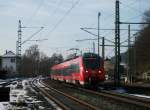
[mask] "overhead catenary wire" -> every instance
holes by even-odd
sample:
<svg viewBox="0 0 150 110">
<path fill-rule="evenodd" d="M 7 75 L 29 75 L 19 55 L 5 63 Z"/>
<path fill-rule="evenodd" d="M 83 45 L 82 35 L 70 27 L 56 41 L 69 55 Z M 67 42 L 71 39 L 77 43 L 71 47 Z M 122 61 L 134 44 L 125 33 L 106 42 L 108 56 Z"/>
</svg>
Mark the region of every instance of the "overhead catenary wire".
<svg viewBox="0 0 150 110">
<path fill-rule="evenodd" d="M 98 35 L 91 32 L 81 28 L 80 29 L 94 36 L 98 36 Z M 110 40 L 105 38 L 105 40 L 109 42 L 114 43 L 114 42 Z M 100 39 L 103 37 L 105 36 L 100 36 Z M 97 40 L 98 40 L 98 39 L 97 38 Z"/>
<path fill-rule="evenodd" d="M 69 7 L 69 9 L 63 16 L 53 27 L 48 33 L 46 36 L 48 36 L 61 24 L 69 13 L 74 9 L 72 8 L 75 8 L 80 1 L 81 0 L 77 0 L 71 7 L 70 9 Z"/>
<path fill-rule="evenodd" d="M 113 29 L 109 28 L 101 28 L 100 30 L 107 31 L 105 30 L 110 31 L 114 31 L 116 29 L 111 28 Z M 85 27 L 80 29 L 93 30 L 99 30 L 97 28 L 91 28 Z M 131 29 L 131 31 L 140 31 L 140 29 Z M 123 28 L 119 30 L 126 31 L 129 29 Z"/>
<path fill-rule="evenodd" d="M 132 0 L 131 3 L 130 3 L 126 5 L 132 6 L 133 5 L 138 1 L 140 0 Z M 125 0 L 125 1 L 126 1 L 127 0 Z M 121 2 L 122 2 L 122 1 L 121 0 Z"/>
<path fill-rule="evenodd" d="M 34 41 L 39 42 L 44 41 L 49 39 L 37 39 L 35 40 L 27 40 L 30 41 Z"/>
<path fill-rule="evenodd" d="M 27 25 L 28 24 L 29 24 L 39 11 L 43 5 L 45 1 L 46 0 L 41 0 L 35 11 L 33 13 L 28 19 Z"/>
<path fill-rule="evenodd" d="M 49 14 L 50 17 L 55 15 L 62 4 L 62 0 L 59 0 L 59 1 L 56 8 L 55 8 L 51 14 Z M 47 26 L 47 23 L 45 22 L 42 24 L 45 26 Z M 45 8 L 47 8 L 46 6 Z M 50 25 L 49 23 L 48 25 Z M 48 10 L 49 10 L 49 9 L 48 8 Z"/>
<path fill-rule="evenodd" d="M 38 33 L 42 30 L 43 30 L 44 27 L 41 27 L 39 30 L 34 33 L 29 37 L 21 43 L 21 45 L 25 43 L 29 40 L 31 39 Z"/>
<path fill-rule="evenodd" d="M 148 17 L 150 16 L 144 14 L 144 11 L 143 13 L 140 7 L 141 3 L 140 5 L 141 1 L 141 0 L 137 0 L 131 4 L 126 4 L 122 2 L 120 2 L 121 5 L 130 9 L 134 11 L 140 13 L 135 16 L 127 19 L 127 21 L 133 19 L 131 20 L 136 19 L 144 15 Z M 138 9 L 134 7 L 132 7 L 132 4 L 134 4 L 138 1 L 139 1 L 139 9 Z M 126 24 L 138 24 L 136 25 L 148 24 L 146 23 L 132 23 L 126 22 Z M 123 23 L 122 22 L 122 24 L 123 24 Z"/>
<path fill-rule="evenodd" d="M 141 15 L 143 16 L 143 12 L 142 12 L 138 9 L 131 6 L 132 5 L 127 5 L 122 2 L 119 3 L 121 4 L 127 8 L 127 7 L 137 12 Z"/>
<path fill-rule="evenodd" d="M 59 24 L 59 22 L 57 23 L 56 24 L 52 29 L 52 30 L 49 31 L 49 35 L 50 34 L 58 27 L 61 22 L 61 20 Z"/>
<path fill-rule="evenodd" d="M 111 52 L 110 50 L 106 55 L 106 57 L 112 57 L 110 56 L 113 52 L 114 54 L 115 49 L 114 46 L 112 50 L 111 48 Z"/>
</svg>

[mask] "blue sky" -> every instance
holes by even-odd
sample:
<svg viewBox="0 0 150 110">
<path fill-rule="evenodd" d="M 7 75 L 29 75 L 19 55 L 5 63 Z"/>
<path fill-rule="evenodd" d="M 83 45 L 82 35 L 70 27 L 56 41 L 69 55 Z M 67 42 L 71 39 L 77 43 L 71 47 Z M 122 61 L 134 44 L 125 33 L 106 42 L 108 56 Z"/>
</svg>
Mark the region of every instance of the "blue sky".
<svg viewBox="0 0 150 110">
<path fill-rule="evenodd" d="M 16 45 L 18 25 L 19 18 L 22 22 L 22 25 L 28 27 L 36 26 L 39 27 L 43 26 L 45 28 L 41 32 L 31 39 L 47 39 L 49 40 L 38 42 L 26 42 L 22 47 L 22 51 L 24 54 L 25 49 L 34 44 L 38 44 L 41 51 L 49 55 L 53 54 L 54 52 L 61 53 L 65 55 L 71 52 L 67 51 L 70 48 L 79 48 L 83 51 L 92 51 L 92 45 L 93 41 L 76 42 L 75 40 L 82 39 L 91 38 L 95 38 L 95 37 L 81 30 L 80 28 L 85 27 L 90 27 L 97 28 L 97 16 L 98 12 L 101 12 L 100 24 L 100 28 L 114 28 L 115 4 L 115 0 L 0 0 L 0 39 L 1 37 L 0 44 L 0 56 L 4 53 L 6 49 L 16 51 Z M 150 0 L 120 0 L 121 21 L 137 22 L 141 22 L 142 18 L 142 15 L 144 11 L 150 8 Z M 26 40 L 28 37 L 39 29 L 23 29 L 22 41 Z M 100 31 L 100 35 L 110 40 L 114 40 L 114 31 Z M 106 56 L 112 56 L 114 52 L 113 48 L 106 48 Z M 127 39 L 127 32 L 123 31 L 125 32 L 121 32 L 121 41 Z M 140 27 L 139 25 L 135 25 L 130 27 L 139 29 Z M 127 24 L 120 27 L 123 28 L 127 28 Z M 93 33 L 97 34 L 97 31 L 92 30 Z M 122 53 L 126 49 L 121 49 Z M 97 42 L 95 41 L 95 42 L 97 46 Z"/>
</svg>

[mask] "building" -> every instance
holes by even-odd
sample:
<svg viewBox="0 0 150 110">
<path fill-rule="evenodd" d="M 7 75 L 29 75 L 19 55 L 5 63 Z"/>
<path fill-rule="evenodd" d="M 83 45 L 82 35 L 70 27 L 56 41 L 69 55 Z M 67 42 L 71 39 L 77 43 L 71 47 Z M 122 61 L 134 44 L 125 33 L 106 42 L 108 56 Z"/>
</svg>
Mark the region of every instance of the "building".
<svg viewBox="0 0 150 110">
<path fill-rule="evenodd" d="M 1 57 L 1 63 L 2 69 L 6 70 L 11 73 L 16 73 L 16 61 L 17 57 L 16 57 L 15 53 L 14 53 L 11 51 L 6 51 L 6 53 L 2 56 Z"/>
<path fill-rule="evenodd" d="M 0 71 L 2 67 L 2 62 L 1 57 L 0 55 Z"/>
<path fill-rule="evenodd" d="M 104 66 L 106 77 L 105 75 L 106 79 L 107 80 L 113 80 L 114 78 L 114 64 L 109 60 L 105 60 L 104 62 Z"/>
</svg>

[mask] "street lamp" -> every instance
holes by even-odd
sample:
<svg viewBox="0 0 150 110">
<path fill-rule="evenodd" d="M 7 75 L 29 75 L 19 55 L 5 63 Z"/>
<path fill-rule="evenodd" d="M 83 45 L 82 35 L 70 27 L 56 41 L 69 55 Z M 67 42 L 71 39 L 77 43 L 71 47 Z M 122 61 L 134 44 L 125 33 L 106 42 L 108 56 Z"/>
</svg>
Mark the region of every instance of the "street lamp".
<svg viewBox="0 0 150 110">
<path fill-rule="evenodd" d="M 98 16 L 98 56 L 99 54 L 99 40 L 100 34 L 99 36 L 100 32 L 100 19 L 101 13 L 99 11 Z"/>
</svg>

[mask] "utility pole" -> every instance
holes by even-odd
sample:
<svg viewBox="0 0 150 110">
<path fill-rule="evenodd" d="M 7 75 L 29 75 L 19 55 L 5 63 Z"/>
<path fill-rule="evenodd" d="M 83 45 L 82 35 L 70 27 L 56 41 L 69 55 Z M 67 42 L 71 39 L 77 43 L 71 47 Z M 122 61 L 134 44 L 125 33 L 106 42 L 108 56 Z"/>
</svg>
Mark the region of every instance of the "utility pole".
<svg viewBox="0 0 150 110">
<path fill-rule="evenodd" d="M 18 57 L 18 39 L 16 42 L 16 54 Z"/>
<path fill-rule="evenodd" d="M 100 32 L 100 17 L 101 13 L 99 11 L 98 16 L 98 56 L 100 51 L 99 46 L 99 40 L 100 34 L 99 36 Z"/>
<path fill-rule="evenodd" d="M 21 24 L 21 20 L 19 20 L 18 29 L 18 35 L 17 48 L 17 56 L 21 57 L 21 49 L 22 41 L 21 43 L 22 36 L 22 32 L 21 27 L 22 29 Z"/>
<path fill-rule="evenodd" d="M 95 53 L 95 42 L 93 42 L 93 53 Z"/>
<path fill-rule="evenodd" d="M 127 66 L 128 64 L 127 75 L 127 79 L 131 84 L 131 74 L 130 67 L 131 69 L 130 65 L 131 67 L 130 62 L 130 36 L 131 38 L 130 34 L 131 36 L 130 31 L 130 23 L 128 26 L 128 62 Z"/>
<path fill-rule="evenodd" d="M 18 41 L 16 43 L 17 50 L 16 48 L 17 53 L 16 51 L 17 56 L 21 57 L 21 53 L 22 45 L 28 41 L 41 31 L 44 27 L 28 27 L 22 26 L 21 21 L 22 20 L 19 20 L 18 31 Z M 22 42 L 22 28 L 41 28 L 39 30 L 34 33 L 26 40 Z"/>
<path fill-rule="evenodd" d="M 120 84 L 120 58 L 121 60 L 120 55 L 120 13 L 119 4 L 119 0 L 116 0 L 116 5 L 115 10 L 116 8 L 115 22 L 115 69 L 114 73 L 115 71 L 114 76 L 115 82 L 115 86 L 119 86 Z"/>
<path fill-rule="evenodd" d="M 17 62 L 17 70 L 19 70 L 19 65 L 21 68 L 21 55 L 22 45 L 28 41 L 43 29 L 45 27 L 41 27 L 40 26 L 40 30 L 39 30 L 33 34 L 26 40 L 22 42 L 22 28 L 39 28 L 39 27 L 23 27 L 21 23 L 21 20 L 19 20 L 18 27 L 18 40 L 16 42 L 16 48 Z"/>
<path fill-rule="evenodd" d="M 16 63 L 17 67 L 17 70 L 18 72 L 21 71 L 21 51 L 22 41 L 21 43 L 22 39 L 22 32 L 21 28 L 22 28 L 21 24 L 21 20 L 19 20 L 18 25 L 18 40 L 16 42 L 16 51 L 17 61 L 17 65 Z M 20 67 L 20 71 L 19 69 Z"/>
<path fill-rule="evenodd" d="M 102 55 L 103 61 L 105 58 L 105 40 L 103 36 L 102 38 Z"/>
<path fill-rule="evenodd" d="M 137 62 L 136 58 L 137 60 L 136 55 L 136 48 L 137 44 L 136 46 L 137 42 L 136 44 L 137 37 L 135 35 L 135 41 L 134 54 L 134 64 L 135 62 L 134 66 L 134 75 L 135 75 L 137 71 L 136 72 L 137 68 L 137 64 L 136 61 Z M 132 79 L 133 76 L 131 74 L 131 84 L 133 82 Z"/>
<path fill-rule="evenodd" d="M 133 71 L 131 74 L 131 63 L 129 57 L 130 59 L 130 54 L 129 49 L 131 46 L 130 41 L 131 43 L 130 38 L 131 38 L 130 35 L 130 30 L 131 32 L 130 25 L 133 24 L 131 25 L 135 24 L 133 25 L 140 24 L 150 24 L 150 22 L 119 22 L 119 24 L 128 24 L 128 68 L 129 66 L 128 70 L 128 74 L 129 76 L 128 77 L 131 84 L 132 84 L 132 80 L 133 74 L 132 75 Z M 136 75 L 136 38 L 135 36 L 135 40 L 134 53 L 134 72 Z"/>
</svg>

